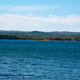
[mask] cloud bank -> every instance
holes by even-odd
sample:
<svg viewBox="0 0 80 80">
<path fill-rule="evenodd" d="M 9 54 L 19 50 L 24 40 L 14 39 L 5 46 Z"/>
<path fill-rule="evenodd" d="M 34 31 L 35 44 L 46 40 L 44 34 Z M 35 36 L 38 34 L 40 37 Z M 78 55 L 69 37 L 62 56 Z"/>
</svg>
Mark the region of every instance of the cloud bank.
<svg viewBox="0 0 80 80">
<path fill-rule="evenodd" d="M 65 17 L 60 17 L 53 15 L 50 14 L 48 18 L 40 17 L 30 16 L 26 16 L 11 14 L 1 14 L 0 17 L 0 29 L 3 30 L 13 30 L 28 31 L 38 30 L 41 31 L 59 31 L 57 30 L 61 31 L 65 30 L 66 31 L 75 31 L 75 30 L 80 32 L 79 29 L 80 31 L 80 16 L 76 15 L 68 15 Z"/>
</svg>

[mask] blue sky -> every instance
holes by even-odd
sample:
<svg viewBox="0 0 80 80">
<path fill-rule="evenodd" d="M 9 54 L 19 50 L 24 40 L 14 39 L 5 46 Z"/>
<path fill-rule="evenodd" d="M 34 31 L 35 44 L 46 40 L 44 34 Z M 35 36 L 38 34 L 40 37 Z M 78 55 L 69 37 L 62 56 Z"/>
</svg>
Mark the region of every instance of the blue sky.
<svg viewBox="0 0 80 80">
<path fill-rule="evenodd" d="M 36 30 L 41 31 L 49 31 L 47 32 L 54 31 L 65 31 L 80 32 L 80 0 L 38 0 L 40 1 L 36 0 L 1 0 L 0 3 L 0 30 L 13 30 L 28 31 L 32 31 Z"/>
</svg>

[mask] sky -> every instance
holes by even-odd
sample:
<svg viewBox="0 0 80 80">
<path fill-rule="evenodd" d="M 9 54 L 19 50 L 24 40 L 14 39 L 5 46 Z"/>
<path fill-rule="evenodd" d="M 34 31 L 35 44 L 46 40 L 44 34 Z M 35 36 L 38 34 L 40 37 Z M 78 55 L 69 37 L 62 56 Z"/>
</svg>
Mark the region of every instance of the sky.
<svg viewBox="0 0 80 80">
<path fill-rule="evenodd" d="M 65 31 L 76 32 L 80 32 L 80 0 L 0 0 L 0 30 L 8 30 L 29 31 L 42 31 L 46 32 L 59 31 Z"/>
</svg>

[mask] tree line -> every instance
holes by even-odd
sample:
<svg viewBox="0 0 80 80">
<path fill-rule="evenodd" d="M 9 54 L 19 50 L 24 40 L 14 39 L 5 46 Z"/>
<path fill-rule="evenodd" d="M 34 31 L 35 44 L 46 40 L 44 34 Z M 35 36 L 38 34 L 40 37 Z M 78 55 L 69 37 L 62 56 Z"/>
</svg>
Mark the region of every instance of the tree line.
<svg viewBox="0 0 80 80">
<path fill-rule="evenodd" d="M 37 40 L 48 41 L 61 40 L 76 41 L 80 41 L 80 36 L 74 36 L 62 37 L 58 36 L 54 37 L 33 37 L 27 36 L 29 37 L 24 36 L 20 36 L 12 35 L 0 35 L 0 39 L 16 39 L 29 40 Z"/>
<path fill-rule="evenodd" d="M 26 31 L 0 31 L 0 35 L 12 35 L 24 37 L 60 37 L 58 36 L 63 37 L 67 37 L 71 36 L 69 37 L 74 36 L 80 36 L 80 32 L 65 32 L 67 31 L 61 32 L 57 32 L 59 31 L 53 32 L 48 32 L 34 31 L 30 31 L 32 32 Z"/>
</svg>

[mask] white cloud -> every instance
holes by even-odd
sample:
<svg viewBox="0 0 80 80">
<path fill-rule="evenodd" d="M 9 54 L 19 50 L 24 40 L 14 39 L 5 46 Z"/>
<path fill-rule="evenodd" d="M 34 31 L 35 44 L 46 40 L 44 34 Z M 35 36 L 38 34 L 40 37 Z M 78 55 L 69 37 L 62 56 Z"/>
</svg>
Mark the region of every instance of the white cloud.
<svg viewBox="0 0 80 80">
<path fill-rule="evenodd" d="M 16 11 L 19 10 L 17 11 L 21 10 L 19 11 L 24 10 L 41 10 L 50 9 L 54 9 L 60 7 L 58 6 L 40 6 L 35 5 L 31 6 L 27 6 L 29 7 L 23 6 L 16 6 L 12 7 L 8 6 L 0 7 L 0 10 L 7 10 Z"/>
<path fill-rule="evenodd" d="M 32 14 L 28 13 L 28 16 L 32 16 Z"/>
<path fill-rule="evenodd" d="M 72 31 L 73 29 L 73 32 L 75 28 L 76 31 L 80 31 L 76 29 L 80 29 L 79 25 L 80 27 L 80 16 L 74 15 L 69 15 L 66 17 L 60 17 L 53 15 L 48 15 L 51 17 L 47 18 L 41 17 L 25 16 L 12 14 L 1 14 L 0 17 L 0 29 L 3 30 L 21 30 L 28 31 L 37 30 L 48 31 L 52 31 L 56 30 L 57 31 L 61 31 L 65 30 Z"/>
<path fill-rule="evenodd" d="M 59 16 L 49 14 L 49 17 L 52 18 L 58 18 L 59 19 L 61 17 L 57 17 Z"/>
</svg>

